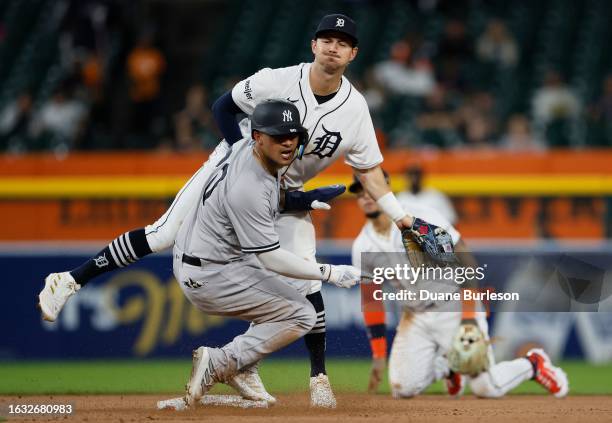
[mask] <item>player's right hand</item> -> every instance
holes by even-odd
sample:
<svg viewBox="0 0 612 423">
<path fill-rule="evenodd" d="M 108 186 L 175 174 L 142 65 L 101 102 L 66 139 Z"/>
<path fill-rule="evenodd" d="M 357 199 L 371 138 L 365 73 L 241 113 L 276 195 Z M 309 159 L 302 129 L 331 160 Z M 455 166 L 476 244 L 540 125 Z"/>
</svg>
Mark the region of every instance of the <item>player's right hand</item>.
<svg viewBox="0 0 612 423">
<path fill-rule="evenodd" d="M 384 373 L 386 369 L 386 358 L 373 358 L 370 373 L 368 388 L 368 393 L 372 394 L 376 393 L 379 386 L 384 376 Z"/>
<path fill-rule="evenodd" d="M 361 275 L 361 273 L 359 269 L 353 266 L 347 265 L 336 265 L 322 264 L 320 267 L 324 282 L 328 282 L 343 288 L 350 288 L 359 282 Z"/>
</svg>

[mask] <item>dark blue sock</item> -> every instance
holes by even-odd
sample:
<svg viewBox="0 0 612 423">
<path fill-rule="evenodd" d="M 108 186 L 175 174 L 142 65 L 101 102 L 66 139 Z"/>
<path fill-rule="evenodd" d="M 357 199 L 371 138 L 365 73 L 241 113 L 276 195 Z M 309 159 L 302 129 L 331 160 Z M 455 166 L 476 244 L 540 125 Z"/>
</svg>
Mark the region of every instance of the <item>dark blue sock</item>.
<svg viewBox="0 0 612 423">
<path fill-rule="evenodd" d="M 124 233 L 115 239 L 106 247 L 78 267 L 70 271 L 70 273 L 78 284 L 84 285 L 95 277 L 107 272 L 126 266 L 151 253 L 152 252 L 147 242 L 144 229 L 140 229 L 133 231 Z"/>
<path fill-rule="evenodd" d="M 325 311 L 323 299 L 321 292 L 317 292 L 306 296 L 306 297 L 314 307 L 317 317 L 316 323 L 312 329 L 304 338 L 309 353 L 311 364 L 311 377 L 314 377 L 321 373 L 326 374 L 325 361 L 326 338 L 325 317 Z"/>
</svg>

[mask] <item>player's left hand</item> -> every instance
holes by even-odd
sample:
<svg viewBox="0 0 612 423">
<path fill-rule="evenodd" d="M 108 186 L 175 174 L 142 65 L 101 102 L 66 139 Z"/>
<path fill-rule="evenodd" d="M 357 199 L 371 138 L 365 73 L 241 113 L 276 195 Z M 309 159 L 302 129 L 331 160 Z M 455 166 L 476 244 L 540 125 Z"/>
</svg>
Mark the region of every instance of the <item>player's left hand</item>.
<svg viewBox="0 0 612 423">
<path fill-rule="evenodd" d="M 373 358 L 370 373 L 368 388 L 368 393 L 375 394 L 383 378 L 386 367 L 386 358 Z"/>
<path fill-rule="evenodd" d="M 327 203 L 334 198 L 344 193 L 347 188 L 343 185 L 331 185 L 308 191 L 286 191 L 284 197 L 284 206 L 282 212 L 317 210 L 328 210 L 332 207 Z"/>
<path fill-rule="evenodd" d="M 438 264 L 450 264 L 459 262 L 455 254 L 451 236 L 446 230 L 442 228 L 424 221 L 415 217 L 411 227 L 402 229 L 402 239 L 406 250 L 410 257 L 412 249 L 410 241 L 413 241 Z"/>
<path fill-rule="evenodd" d="M 320 264 L 320 268 L 324 282 L 328 282 L 342 288 L 349 288 L 360 282 L 361 271 L 355 267 L 350 265 L 338 265 Z"/>
</svg>

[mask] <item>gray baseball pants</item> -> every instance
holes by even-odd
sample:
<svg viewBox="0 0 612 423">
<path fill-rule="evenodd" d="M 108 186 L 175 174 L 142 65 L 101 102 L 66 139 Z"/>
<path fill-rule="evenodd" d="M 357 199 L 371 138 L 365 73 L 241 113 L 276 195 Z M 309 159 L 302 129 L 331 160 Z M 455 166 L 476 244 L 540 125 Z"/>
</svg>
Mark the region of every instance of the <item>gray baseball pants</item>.
<svg viewBox="0 0 612 423">
<path fill-rule="evenodd" d="M 308 333 L 316 322 L 316 314 L 312 305 L 302 294 L 282 280 L 280 276 L 263 268 L 255 256 L 251 255 L 244 260 L 223 264 L 205 263 L 199 267 L 182 262 L 183 253 L 175 247 L 173 257 L 174 274 L 183 292 L 190 302 L 203 312 L 212 315 L 235 317 L 251 322 L 249 329 L 221 348 L 209 348 L 210 353 L 217 380 L 223 382 L 228 380 L 239 371 L 254 364 L 269 354 L 287 345 Z"/>
</svg>

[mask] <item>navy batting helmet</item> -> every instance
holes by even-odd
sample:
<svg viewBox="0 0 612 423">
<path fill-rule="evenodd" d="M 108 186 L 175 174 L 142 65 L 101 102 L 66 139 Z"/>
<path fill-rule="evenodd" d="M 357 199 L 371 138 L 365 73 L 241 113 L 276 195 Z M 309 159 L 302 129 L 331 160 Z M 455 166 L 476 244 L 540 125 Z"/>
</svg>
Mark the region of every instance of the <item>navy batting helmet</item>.
<svg viewBox="0 0 612 423">
<path fill-rule="evenodd" d="M 251 131 L 256 130 L 271 136 L 295 134 L 299 136 L 298 151 L 298 157 L 301 158 L 303 154 L 308 138 L 307 130 L 301 125 L 299 112 L 296 106 L 289 101 L 278 99 L 270 99 L 258 104 L 255 108 L 251 117 Z"/>
</svg>

